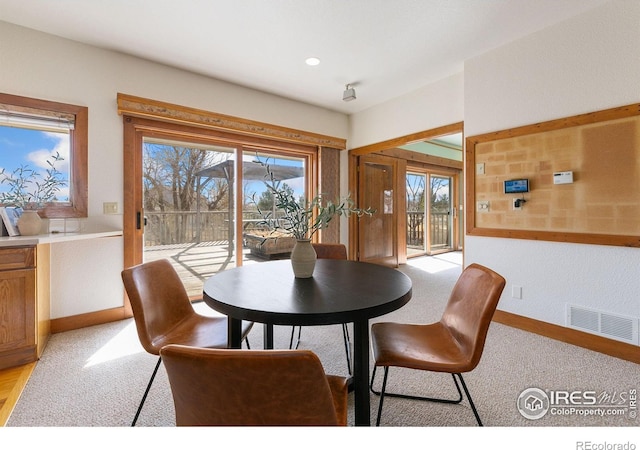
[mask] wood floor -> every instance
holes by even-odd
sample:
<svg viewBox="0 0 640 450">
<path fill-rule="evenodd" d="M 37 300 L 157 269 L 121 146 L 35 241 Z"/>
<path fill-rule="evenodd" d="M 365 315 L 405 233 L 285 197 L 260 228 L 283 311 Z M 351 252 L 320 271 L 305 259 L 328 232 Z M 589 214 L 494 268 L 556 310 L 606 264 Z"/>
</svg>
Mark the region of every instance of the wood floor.
<svg viewBox="0 0 640 450">
<path fill-rule="evenodd" d="M 36 364 L 35 362 L 26 365 L 0 370 L 0 426 L 5 426 L 13 409 L 17 403 L 20 396 Z"/>
</svg>

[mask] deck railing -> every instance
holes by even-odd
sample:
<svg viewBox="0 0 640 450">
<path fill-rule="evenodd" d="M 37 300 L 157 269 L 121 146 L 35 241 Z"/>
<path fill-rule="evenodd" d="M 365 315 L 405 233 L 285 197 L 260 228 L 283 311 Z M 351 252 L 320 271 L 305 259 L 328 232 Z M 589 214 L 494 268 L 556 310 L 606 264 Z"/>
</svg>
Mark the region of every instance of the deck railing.
<svg viewBox="0 0 640 450">
<path fill-rule="evenodd" d="M 431 244 L 432 249 L 441 248 L 446 248 L 451 247 L 449 227 L 449 214 L 446 212 L 436 212 L 430 214 L 430 222 Z M 413 247 L 424 248 L 425 230 L 424 220 L 425 216 L 423 212 L 415 211 L 411 211 L 407 213 L 407 245 Z"/>
<path fill-rule="evenodd" d="M 228 211 L 174 211 L 170 212 L 145 212 L 145 227 L 144 234 L 145 246 L 151 246 L 217 241 L 229 241 L 229 216 Z"/>
<path fill-rule="evenodd" d="M 151 246 L 206 242 L 228 242 L 234 231 L 233 224 L 229 224 L 229 211 L 174 211 L 170 212 L 145 212 L 145 227 L 144 234 L 145 246 Z M 260 215 L 254 212 L 245 212 L 243 218 L 245 227 L 255 226 L 260 219 Z"/>
<path fill-rule="evenodd" d="M 146 221 L 144 237 L 146 246 L 166 245 L 188 243 L 227 241 L 234 228 L 229 226 L 229 211 L 177 211 L 175 212 L 149 212 L 145 214 Z M 448 213 L 432 213 L 430 217 L 431 234 L 432 240 L 431 244 L 432 248 L 445 248 L 450 246 L 449 217 Z M 407 213 L 407 246 L 424 248 L 424 213 L 412 211 Z M 254 221 L 258 218 L 255 214 L 247 213 L 244 218 L 249 222 Z"/>
</svg>

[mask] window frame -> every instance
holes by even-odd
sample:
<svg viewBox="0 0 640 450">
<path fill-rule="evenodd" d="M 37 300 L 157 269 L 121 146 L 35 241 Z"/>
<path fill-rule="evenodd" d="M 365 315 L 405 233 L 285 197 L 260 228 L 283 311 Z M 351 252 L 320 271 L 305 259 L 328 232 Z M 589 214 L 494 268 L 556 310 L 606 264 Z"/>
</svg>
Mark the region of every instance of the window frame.
<svg viewBox="0 0 640 450">
<path fill-rule="evenodd" d="M 42 218 L 86 218 L 88 214 L 88 107 L 45 100 L 0 93 L 0 105 L 10 110 L 14 109 L 18 110 L 26 108 L 56 113 L 72 114 L 75 118 L 74 130 L 70 130 L 70 161 L 69 202 L 64 202 L 49 204 L 38 211 Z"/>
</svg>

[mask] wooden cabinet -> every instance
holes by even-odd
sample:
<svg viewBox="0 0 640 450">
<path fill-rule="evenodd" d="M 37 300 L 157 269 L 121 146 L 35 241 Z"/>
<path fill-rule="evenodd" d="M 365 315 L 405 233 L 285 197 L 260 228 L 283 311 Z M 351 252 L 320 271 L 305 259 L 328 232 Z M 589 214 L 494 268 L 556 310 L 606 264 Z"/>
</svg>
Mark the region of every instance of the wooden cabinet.
<svg viewBox="0 0 640 450">
<path fill-rule="evenodd" d="M 34 361 L 40 356 L 48 335 L 47 320 L 43 320 L 43 314 L 48 315 L 48 307 L 39 308 L 38 289 L 38 273 L 43 272 L 44 281 L 49 282 L 45 272 L 37 269 L 37 257 L 41 246 L 0 247 L 0 369 L 28 363 Z M 44 257 L 43 267 L 48 270 L 48 245 L 41 249 Z M 48 293 L 44 293 L 45 301 L 48 302 Z"/>
</svg>

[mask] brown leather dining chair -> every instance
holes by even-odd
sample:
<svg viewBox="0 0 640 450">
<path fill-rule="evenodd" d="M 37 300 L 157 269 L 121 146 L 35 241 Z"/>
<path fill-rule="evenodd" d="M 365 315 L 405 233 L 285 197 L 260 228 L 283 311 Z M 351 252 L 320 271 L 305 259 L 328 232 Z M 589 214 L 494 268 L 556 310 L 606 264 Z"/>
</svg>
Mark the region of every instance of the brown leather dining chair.
<svg viewBox="0 0 640 450">
<path fill-rule="evenodd" d="M 348 259 L 346 246 L 343 244 L 329 244 L 313 243 L 312 245 L 316 253 L 318 259 L 337 259 L 346 260 Z M 352 360 L 351 353 L 351 343 L 347 324 L 342 324 L 343 337 L 346 355 L 348 372 L 351 376 L 352 372 L 351 362 Z M 296 326 L 292 327 L 289 349 L 298 349 L 301 337 L 301 331 L 302 327 L 298 326 L 298 335 L 294 346 Z"/>
<path fill-rule="evenodd" d="M 181 279 L 169 261 L 163 259 L 137 265 L 123 270 L 121 274 L 125 289 L 131 305 L 139 339 L 144 349 L 150 354 L 159 356 L 157 363 L 149 381 L 131 426 L 135 426 L 161 362 L 160 349 L 167 344 L 181 344 L 202 347 L 227 348 L 227 316 L 218 316 L 210 317 L 201 315 L 195 312 Z M 252 329 L 253 322 L 243 322 L 242 335 L 248 347 L 247 333 Z"/>
<path fill-rule="evenodd" d="M 462 386 L 479 426 L 483 426 L 481 420 L 462 375 L 474 369 L 480 361 L 490 323 L 505 285 L 505 279 L 494 271 L 478 264 L 471 264 L 464 270 L 454 286 L 440 321 L 432 324 L 405 324 L 390 322 L 374 323 L 371 328 L 371 339 L 374 358 L 375 362 L 370 385 L 371 392 L 380 396 L 376 425 L 380 424 L 383 404 L 385 397 L 397 397 L 446 403 L 460 403 L 463 398 L 458 379 Z M 390 366 L 451 374 L 458 392 L 458 399 L 435 398 L 385 392 Z M 375 391 L 373 387 L 377 367 L 385 367 L 381 391 Z"/>
<path fill-rule="evenodd" d="M 347 378 L 326 375 L 318 357 L 310 350 L 272 350 L 208 349 L 177 345 L 166 345 L 160 352 L 167 372 L 174 402 L 177 426 L 345 426 L 347 422 Z"/>
</svg>

